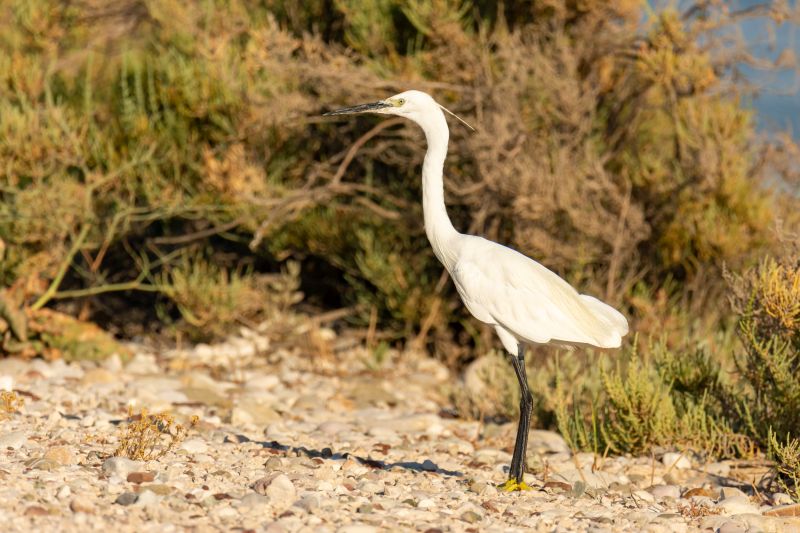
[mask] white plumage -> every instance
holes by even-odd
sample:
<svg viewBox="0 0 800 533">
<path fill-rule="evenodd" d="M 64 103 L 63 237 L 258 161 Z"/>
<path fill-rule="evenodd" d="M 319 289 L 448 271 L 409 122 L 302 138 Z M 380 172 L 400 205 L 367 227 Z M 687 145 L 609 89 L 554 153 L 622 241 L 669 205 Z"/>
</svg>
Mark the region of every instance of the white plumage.
<svg viewBox="0 0 800 533">
<path fill-rule="evenodd" d="M 525 453 L 532 400 L 528 387 L 524 363 L 524 344 L 549 344 L 617 348 L 628 331 L 627 321 L 622 314 L 594 297 L 580 294 L 564 280 L 537 262 L 510 248 L 477 236 L 461 234 L 454 229 L 446 212 L 443 191 L 443 168 L 449 137 L 449 132 L 442 107 L 428 94 L 418 91 L 408 91 L 382 101 L 347 108 L 327 113 L 331 115 L 369 112 L 403 116 L 417 123 L 425 132 L 428 148 L 422 168 L 424 222 L 427 235 L 435 254 L 449 273 L 465 305 L 475 318 L 494 327 L 505 349 L 509 352 L 521 388 L 520 421 L 508 482 L 504 485 L 509 491 L 527 488 L 523 481 Z"/>
</svg>

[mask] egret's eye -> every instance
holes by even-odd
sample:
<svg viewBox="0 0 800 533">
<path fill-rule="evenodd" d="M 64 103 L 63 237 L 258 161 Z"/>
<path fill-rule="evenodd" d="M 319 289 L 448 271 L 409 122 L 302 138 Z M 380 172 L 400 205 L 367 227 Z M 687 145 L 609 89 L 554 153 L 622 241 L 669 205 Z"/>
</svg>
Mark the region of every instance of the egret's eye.
<svg viewBox="0 0 800 533">
<path fill-rule="evenodd" d="M 397 107 L 404 105 L 406 100 L 403 98 L 398 98 L 393 101 L 394 106 Z"/>
</svg>

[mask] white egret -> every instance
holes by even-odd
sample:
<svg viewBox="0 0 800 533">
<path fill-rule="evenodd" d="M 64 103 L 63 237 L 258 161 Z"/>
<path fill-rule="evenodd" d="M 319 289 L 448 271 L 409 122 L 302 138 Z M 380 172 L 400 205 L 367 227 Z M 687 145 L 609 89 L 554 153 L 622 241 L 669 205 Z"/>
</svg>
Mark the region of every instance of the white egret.
<svg viewBox="0 0 800 533">
<path fill-rule="evenodd" d="M 508 480 L 503 486 L 508 490 L 522 490 L 528 488 L 523 479 L 532 400 L 527 381 L 524 359 L 525 344 L 547 344 L 617 348 L 628 331 L 627 320 L 622 314 L 594 297 L 578 293 L 574 288 L 550 270 L 515 250 L 481 237 L 459 233 L 453 226 L 446 212 L 443 188 L 443 168 L 448 146 L 449 132 L 443 109 L 429 94 L 412 90 L 380 101 L 332 111 L 325 115 L 373 113 L 405 117 L 419 125 L 425 133 L 428 147 L 422 168 L 424 227 L 434 253 L 450 275 L 463 302 L 474 317 L 494 328 L 508 353 L 521 389 L 520 417 Z"/>
</svg>

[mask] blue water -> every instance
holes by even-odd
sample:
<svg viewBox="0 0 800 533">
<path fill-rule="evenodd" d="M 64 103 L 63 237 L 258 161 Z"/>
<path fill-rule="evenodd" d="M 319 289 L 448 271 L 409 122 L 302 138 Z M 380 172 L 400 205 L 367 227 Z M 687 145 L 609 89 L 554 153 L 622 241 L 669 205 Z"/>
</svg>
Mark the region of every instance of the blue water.
<svg viewBox="0 0 800 533">
<path fill-rule="evenodd" d="M 744 64 L 740 65 L 740 69 L 747 83 L 756 89 L 754 95 L 745 99 L 745 104 L 756 110 L 756 124 L 759 130 L 767 134 L 788 131 L 796 140 L 800 140 L 800 75 L 797 70 L 800 66 L 800 27 L 797 23 L 785 22 L 779 25 L 768 17 L 745 19 L 730 31 L 738 30 L 752 52 L 758 59 L 774 63 L 785 50 L 792 50 L 797 64 L 794 68 L 774 69 L 759 68 Z M 732 12 L 760 4 L 769 3 L 769 0 L 728 0 L 726 3 Z M 682 12 L 701 0 L 677 0 L 677 9 Z M 652 7 L 676 6 L 675 0 L 649 0 Z M 789 9 L 797 9 L 798 0 L 788 0 Z"/>
</svg>

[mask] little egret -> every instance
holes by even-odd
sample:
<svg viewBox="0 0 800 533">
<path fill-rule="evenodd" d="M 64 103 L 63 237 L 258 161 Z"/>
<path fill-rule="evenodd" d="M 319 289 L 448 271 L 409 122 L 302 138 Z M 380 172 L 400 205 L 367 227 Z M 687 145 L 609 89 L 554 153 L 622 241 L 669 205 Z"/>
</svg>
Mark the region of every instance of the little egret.
<svg viewBox="0 0 800 533">
<path fill-rule="evenodd" d="M 428 147 L 422 168 L 424 228 L 434 253 L 451 277 L 463 302 L 474 317 L 494 328 L 509 356 L 521 390 L 519 423 L 507 482 L 502 486 L 507 490 L 522 490 L 528 488 L 523 479 L 532 400 L 527 381 L 524 359 L 525 344 L 545 344 L 618 348 L 628 331 L 627 320 L 622 314 L 594 297 L 578 293 L 573 287 L 547 268 L 513 249 L 477 236 L 462 234 L 455 230 L 446 212 L 443 187 L 443 168 L 448 146 L 449 131 L 442 107 L 429 95 L 423 92 L 411 90 L 383 100 L 332 111 L 324 115 L 373 113 L 405 117 L 419 125 L 424 132 Z"/>
</svg>

